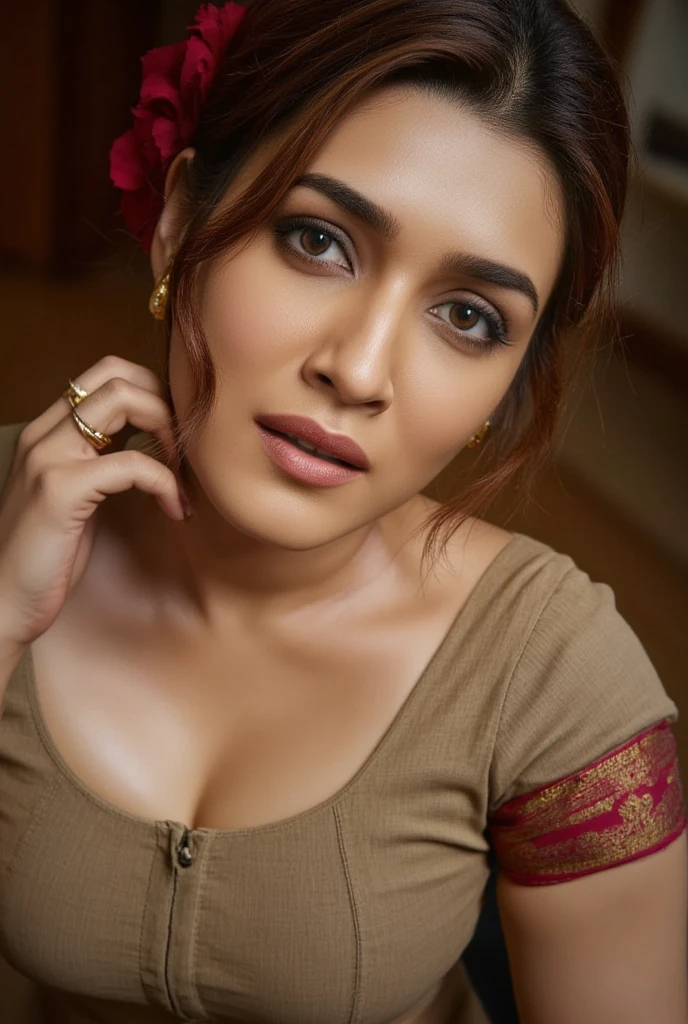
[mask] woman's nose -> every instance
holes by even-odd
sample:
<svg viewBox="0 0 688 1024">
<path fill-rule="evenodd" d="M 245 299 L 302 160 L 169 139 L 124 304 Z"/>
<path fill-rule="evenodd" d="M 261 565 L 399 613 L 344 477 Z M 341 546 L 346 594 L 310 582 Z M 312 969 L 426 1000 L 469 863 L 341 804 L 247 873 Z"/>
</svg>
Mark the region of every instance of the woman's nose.
<svg viewBox="0 0 688 1024">
<path fill-rule="evenodd" d="M 399 357 L 403 316 L 400 304 L 391 302 L 387 301 L 361 302 L 350 304 L 345 316 L 339 315 L 324 327 L 319 342 L 305 361 L 302 371 L 303 377 L 311 386 L 336 393 L 342 404 L 372 406 L 377 413 L 383 411 L 391 404 L 393 397 L 393 368 Z"/>
</svg>

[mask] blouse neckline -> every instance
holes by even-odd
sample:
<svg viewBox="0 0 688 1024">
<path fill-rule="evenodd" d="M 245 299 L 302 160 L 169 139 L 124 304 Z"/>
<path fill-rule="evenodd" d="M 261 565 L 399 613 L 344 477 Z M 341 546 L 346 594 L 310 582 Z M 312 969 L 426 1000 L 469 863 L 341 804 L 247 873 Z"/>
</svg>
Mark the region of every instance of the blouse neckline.
<svg viewBox="0 0 688 1024">
<path fill-rule="evenodd" d="M 106 800 L 84 783 L 63 758 L 56 746 L 42 714 L 37 692 L 35 670 L 31 646 L 27 647 L 18 667 L 23 672 L 34 721 L 43 746 L 51 760 L 73 789 L 100 808 L 105 814 L 121 818 L 146 830 L 155 831 L 162 825 L 172 823 L 186 831 L 229 840 L 234 837 L 255 835 L 288 828 L 301 823 L 306 819 L 324 813 L 342 801 L 374 766 L 421 698 L 433 677 L 436 668 L 448 646 L 455 641 L 462 625 L 468 620 L 468 613 L 473 610 L 508 558 L 521 543 L 533 541 L 526 535 L 513 531 L 512 537 L 491 561 L 478 579 L 391 722 L 374 747 L 350 779 L 333 794 L 308 809 L 271 823 L 243 828 L 227 829 L 199 826 L 193 828 L 186 823 L 167 819 L 148 819 L 124 810 Z"/>
</svg>

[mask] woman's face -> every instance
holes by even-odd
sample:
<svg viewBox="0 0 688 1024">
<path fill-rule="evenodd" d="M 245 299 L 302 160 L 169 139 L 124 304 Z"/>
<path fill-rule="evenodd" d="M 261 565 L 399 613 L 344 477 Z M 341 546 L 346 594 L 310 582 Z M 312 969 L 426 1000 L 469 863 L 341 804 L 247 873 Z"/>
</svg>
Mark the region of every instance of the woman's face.
<svg viewBox="0 0 688 1024">
<path fill-rule="evenodd" d="M 217 404 L 189 453 L 189 463 L 207 498 L 224 519 L 248 535 L 293 550 L 311 549 L 364 527 L 415 498 L 453 458 L 496 408 L 514 378 L 557 275 L 563 247 L 561 191 L 545 159 L 532 148 L 497 133 L 467 108 L 410 86 L 393 86 L 374 95 L 343 121 L 308 169 L 325 187 L 301 184 L 291 190 L 270 222 L 246 245 L 209 267 L 200 288 L 201 317 L 218 379 Z M 350 436 L 366 454 L 370 466 L 337 486 L 320 486 L 295 478 L 268 454 L 258 422 L 267 415 L 307 416 L 331 433 Z M 171 394 L 182 423 L 191 401 L 191 374 L 180 337 L 174 331 L 170 351 Z M 230 203 L 267 162 L 268 150 L 257 152 L 233 184 L 224 202 Z M 357 213 L 351 209 L 352 192 L 360 194 Z"/>
</svg>

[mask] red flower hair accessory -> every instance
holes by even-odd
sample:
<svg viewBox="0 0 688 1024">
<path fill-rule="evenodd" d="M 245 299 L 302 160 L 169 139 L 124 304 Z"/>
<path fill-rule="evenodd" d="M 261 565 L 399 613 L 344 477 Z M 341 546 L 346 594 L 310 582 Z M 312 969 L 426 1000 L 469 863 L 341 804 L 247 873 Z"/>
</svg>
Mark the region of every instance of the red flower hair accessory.
<svg viewBox="0 0 688 1024">
<path fill-rule="evenodd" d="M 155 48 L 142 57 L 142 81 L 138 105 L 132 109 L 134 119 L 132 128 L 115 140 L 110 152 L 110 178 L 123 193 L 120 209 L 127 227 L 140 241 L 145 251 L 149 251 L 157 222 L 164 205 L 164 184 L 167 171 L 174 157 L 193 140 L 211 82 L 229 41 L 235 33 L 246 10 L 238 3 L 230 2 L 219 8 L 209 3 L 199 6 L 188 39 L 176 44 Z"/>
</svg>

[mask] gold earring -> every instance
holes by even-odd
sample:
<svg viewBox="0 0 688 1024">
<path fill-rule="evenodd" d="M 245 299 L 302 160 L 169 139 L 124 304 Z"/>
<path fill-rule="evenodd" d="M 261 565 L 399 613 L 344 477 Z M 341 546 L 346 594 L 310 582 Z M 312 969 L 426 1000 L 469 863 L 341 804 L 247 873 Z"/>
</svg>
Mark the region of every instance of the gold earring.
<svg viewBox="0 0 688 1024">
<path fill-rule="evenodd" d="M 161 320 L 165 319 L 168 296 L 170 274 L 167 270 L 156 284 L 149 301 L 149 310 L 155 319 Z"/>
<path fill-rule="evenodd" d="M 482 428 L 475 434 L 471 437 L 466 446 L 470 448 L 475 447 L 481 443 L 488 431 L 490 426 L 490 420 L 487 420 Z"/>
</svg>

